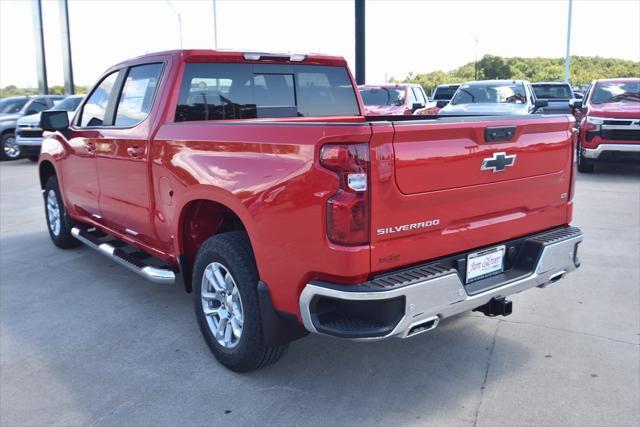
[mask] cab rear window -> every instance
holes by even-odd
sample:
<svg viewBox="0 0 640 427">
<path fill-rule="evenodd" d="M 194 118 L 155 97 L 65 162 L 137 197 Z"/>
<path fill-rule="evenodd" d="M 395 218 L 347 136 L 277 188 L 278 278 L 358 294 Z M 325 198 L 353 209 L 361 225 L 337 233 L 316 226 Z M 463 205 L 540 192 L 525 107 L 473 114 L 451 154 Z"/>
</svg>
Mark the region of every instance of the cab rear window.
<svg viewBox="0 0 640 427">
<path fill-rule="evenodd" d="M 359 116 L 358 102 L 349 76 L 345 67 L 302 65 L 256 64 L 199 63 L 190 63 L 186 65 L 175 119 L 177 122 L 190 121 L 265 118 L 313 117 L 324 116 Z"/>
</svg>

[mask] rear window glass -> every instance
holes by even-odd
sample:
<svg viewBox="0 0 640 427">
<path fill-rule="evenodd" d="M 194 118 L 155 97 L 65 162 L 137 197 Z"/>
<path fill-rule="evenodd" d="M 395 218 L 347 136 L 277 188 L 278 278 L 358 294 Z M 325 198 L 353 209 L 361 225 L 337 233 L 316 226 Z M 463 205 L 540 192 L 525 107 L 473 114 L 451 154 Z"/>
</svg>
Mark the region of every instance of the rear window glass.
<svg viewBox="0 0 640 427">
<path fill-rule="evenodd" d="M 520 83 L 497 83 L 492 83 L 476 84 L 472 85 L 466 84 L 460 87 L 451 101 L 452 105 L 476 103 L 507 103 L 522 104 L 526 103 L 526 97 L 524 85 Z"/>
<path fill-rule="evenodd" d="M 265 118 L 305 117 L 341 115 L 359 115 L 359 109 L 351 81 L 344 67 L 300 65 L 200 63 L 191 63 L 186 65 L 175 120 L 179 122 L 188 121 Z"/>
<path fill-rule="evenodd" d="M 432 97 L 433 100 L 449 100 L 452 98 L 459 86 L 450 86 L 442 87 L 444 86 L 440 86 L 435 89 L 435 90 Z"/>
<path fill-rule="evenodd" d="M 359 89 L 364 105 L 369 106 L 400 106 L 405 104 L 405 88 L 384 87 L 386 86 L 374 87 L 369 86 L 367 87 L 363 87 Z"/>
<path fill-rule="evenodd" d="M 537 98 L 542 99 L 571 99 L 573 96 L 571 89 L 568 85 L 560 85 L 538 84 L 532 85 L 535 94 Z"/>
</svg>

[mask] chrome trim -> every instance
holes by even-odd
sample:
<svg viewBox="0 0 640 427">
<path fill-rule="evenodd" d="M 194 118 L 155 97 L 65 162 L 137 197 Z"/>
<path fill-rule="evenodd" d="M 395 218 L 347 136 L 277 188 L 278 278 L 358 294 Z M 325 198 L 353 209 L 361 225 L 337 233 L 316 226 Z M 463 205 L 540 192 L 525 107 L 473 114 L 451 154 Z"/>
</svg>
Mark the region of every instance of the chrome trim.
<svg viewBox="0 0 640 427">
<path fill-rule="evenodd" d="M 176 279 L 175 274 L 172 270 L 149 266 L 139 267 L 120 257 L 113 246 L 107 243 L 101 243 L 98 245 L 83 235 L 81 229 L 75 227 L 70 231 L 74 237 L 87 246 L 101 253 L 120 265 L 150 281 L 157 284 L 166 285 L 174 284 Z"/>
<path fill-rule="evenodd" d="M 600 144 L 596 149 L 583 148 L 582 150 L 584 158 L 596 159 L 604 152 L 608 151 L 619 152 L 640 152 L 640 144 L 629 143 L 631 144 Z"/>
<path fill-rule="evenodd" d="M 600 125 L 603 130 L 640 130 L 640 125 L 617 125 L 604 124 Z"/>
<path fill-rule="evenodd" d="M 42 137 L 34 138 L 27 138 L 17 135 L 16 138 L 16 143 L 21 146 L 41 146 L 42 144 L 43 139 Z"/>
<path fill-rule="evenodd" d="M 505 297 L 535 287 L 543 287 L 558 282 L 558 275 L 561 274 L 561 279 L 567 273 L 576 269 L 574 249 L 583 238 L 582 234 L 545 246 L 538 262 L 530 275 L 478 294 L 468 295 L 457 273 L 453 270 L 448 274 L 406 286 L 385 291 L 353 292 L 333 289 L 309 283 L 304 287 L 299 300 L 299 306 L 304 326 L 310 332 L 319 333 L 313 324 L 310 311 L 311 300 L 317 295 L 349 300 L 379 300 L 405 296 L 405 314 L 392 331 L 385 336 L 379 337 L 355 338 L 355 340 L 370 341 L 385 339 L 390 337 L 407 338 L 412 327 L 436 317 L 440 320 L 471 310 L 487 303 L 494 297 L 500 296 Z"/>
</svg>

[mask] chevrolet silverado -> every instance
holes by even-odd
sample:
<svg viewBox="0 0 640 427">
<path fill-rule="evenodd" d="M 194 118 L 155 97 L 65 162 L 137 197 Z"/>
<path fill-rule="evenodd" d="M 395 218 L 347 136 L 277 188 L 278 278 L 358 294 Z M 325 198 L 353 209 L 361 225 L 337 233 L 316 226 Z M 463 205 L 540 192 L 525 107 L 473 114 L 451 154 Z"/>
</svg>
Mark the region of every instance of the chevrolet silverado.
<svg viewBox="0 0 640 427">
<path fill-rule="evenodd" d="M 332 56 L 199 50 L 184 50 L 149 54 L 113 66 L 99 79 L 70 123 L 66 111 L 47 111 L 42 113 L 41 126 L 46 132 L 38 165 L 49 235 L 56 246 L 67 249 L 83 243 L 156 284 L 172 284 L 179 280 L 192 295 L 196 318 L 206 343 L 220 363 L 237 372 L 260 368 L 278 360 L 290 342 L 311 332 L 361 341 L 412 337 L 436 328 L 441 320 L 473 309 L 490 316 L 510 314 L 512 307 L 508 296 L 531 288 L 551 286 L 580 265 L 577 250 L 583 234 L 571 224 L 575 147 L 574 119 L 568 115 L 511 117 L 363 116 L 364 106 L 344 58 Z"/>
<path fill-rule="evenodd" d="M 578 171 L 585 173 L 593 172 L 596 164 L 604 162 L 638 162 L 640 158 L 640 79 L 636 78 L 626 79 L 605 79 L 593 81 L 583 101 L 573 101 L 572 105 L 578 109 L 581 120 L 578 155 Z"/>
</svg>

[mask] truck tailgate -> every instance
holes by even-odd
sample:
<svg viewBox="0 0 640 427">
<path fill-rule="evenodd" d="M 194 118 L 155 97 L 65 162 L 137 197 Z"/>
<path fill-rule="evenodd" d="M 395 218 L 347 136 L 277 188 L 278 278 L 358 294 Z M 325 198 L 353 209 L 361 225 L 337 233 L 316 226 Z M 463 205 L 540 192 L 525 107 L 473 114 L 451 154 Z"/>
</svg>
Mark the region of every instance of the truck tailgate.
<svg viewBox="0 0 640 427">
<path fill-rule="evenodd" d="M 567 116 L 531 116 L 522 118 L 452 118 L 429 121 L 415 121 L 376 123 L 372 143 L 372 239 L 372 271 L 381 271 L 490 245 L 568 223 L 570 188 L 572 173 L 573 121 Z"/>
</svg>

